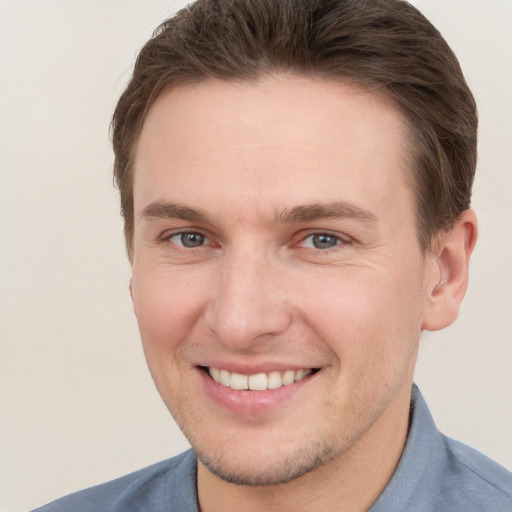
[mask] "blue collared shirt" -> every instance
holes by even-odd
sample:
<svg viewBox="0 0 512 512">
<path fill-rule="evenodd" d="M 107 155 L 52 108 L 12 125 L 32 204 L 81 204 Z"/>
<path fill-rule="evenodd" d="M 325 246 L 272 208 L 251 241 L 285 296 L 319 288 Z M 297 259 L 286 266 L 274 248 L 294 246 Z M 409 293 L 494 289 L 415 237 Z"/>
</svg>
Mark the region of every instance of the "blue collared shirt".
<svg viewBox="0 0 512 512">
<path fill-rule="evenodd" d="M 419 389 L 414 385 L 412 393 L 410 428 L 405 448 L 395 473 L 384 491 L 368 512 L 512 512 L 512 473 L 476 451 L 441 434 L 436 427 Z M 197 462 L 193 451 L 189 450 L 178 456 L 156 464 L 116 480 L 69 495 L 33 512 L 198 512 L 197 495 Z"/>
</svg>

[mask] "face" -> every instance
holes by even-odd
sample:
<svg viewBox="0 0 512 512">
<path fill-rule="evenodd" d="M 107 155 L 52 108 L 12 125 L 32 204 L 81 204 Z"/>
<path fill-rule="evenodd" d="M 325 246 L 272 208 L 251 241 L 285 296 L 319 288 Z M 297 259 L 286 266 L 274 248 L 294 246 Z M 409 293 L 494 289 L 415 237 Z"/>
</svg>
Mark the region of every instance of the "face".
<svg viewBox="0 0 512 512">
<path fill-rule="evenodd" d="M 404 138 L 405 124 L 392 102 L 380 93 L 293 76 L 280 76 L 254 83 L 229 83 L 212 80 L 176 88 L 160 97 L 149 112 L 137 147 L 134 184 L 135 218 L 132 295 L 147 361 L 160 394 L 206 467 L 228 481 L 255 485 L 288 481 L 325 464 L 335 463 L 406 419 L 419 334 L 422 327 L 431 263 L 421 250 L 416 231 L 414 197 L 408 186 Z"/>
</svg>

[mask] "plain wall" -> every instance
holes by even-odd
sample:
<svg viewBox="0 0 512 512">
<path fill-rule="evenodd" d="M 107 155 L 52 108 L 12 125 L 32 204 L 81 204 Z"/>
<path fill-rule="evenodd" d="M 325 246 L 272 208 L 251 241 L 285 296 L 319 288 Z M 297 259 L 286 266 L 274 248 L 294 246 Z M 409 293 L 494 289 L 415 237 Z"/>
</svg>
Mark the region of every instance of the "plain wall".
<svg viewBox="0 0 512 512">
<path fill-rule="evenodd" d="M 159 398 L 147 371 L 128 292 L 130 269 L 125 256 L 117 194 L 112 185 L 112 156 L 107 129 L 116 99 L 127 81 L 137 51 L 160 21 L 184 3 L 160 0 L 0 0 L 0 510 L 22 511 L 70 492 L 126 473 L 182 451 L 187 444 Z M 418 0 L 413 3 L 426 13 L 456 51 L 477 99 L 481 117 L 480 156 L 473 204 L 480 218 L 480 240 L 471 265 L 471 284 L 458 322 L 448 330 L 424 335 L 416 378 L 442 431 L 477 448 L 512 470 L 512 398 L 510 322 L 512 318 L 512 98 L 512 0 Z"/>
</svg>

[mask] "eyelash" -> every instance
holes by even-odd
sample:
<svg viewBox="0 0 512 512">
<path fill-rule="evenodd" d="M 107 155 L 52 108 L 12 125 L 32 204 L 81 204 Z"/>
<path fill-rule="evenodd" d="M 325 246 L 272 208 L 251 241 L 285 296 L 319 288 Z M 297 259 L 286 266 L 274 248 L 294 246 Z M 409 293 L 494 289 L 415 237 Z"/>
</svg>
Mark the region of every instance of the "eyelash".
<svg viewBox="0 0 512 512">
<path fill-rule="evenodd" d="M 347 245 L 348 241 L 344 239 L 338 234 L 332 232 L 326 231 L 316 231 L 312 232 L 301 238 L 300 243 L 304 248 L 309 249 L 317 250 L 321 252 L 327 252 L 332 250 L 336 250 L 340 248 L 339 246 Z M 321 248 L 317 247 L 304 247 L 304 243 L 309 239 L 313 239 L 315 237 L 324 237 L 332 239 L 335 239 L 336 242 L 334 246 Z"/>
<path fill-rule="evenodd" d="M 338 234 L 328 231 L 314 231 L 302 236 L 298 242 L 295 245 L 307 250 L 315 250 L 321 252 L 328 252 L 339 249 L 342 246 L 346 245 L 350 242 Z M 182 250 L 193 249 L 200 249 L 208 245 L 215 245 L 203 232 L 190 230 L 190 231 L 185 230 L 163 236 L 161 240 L 165 242 L 169 242 Z M 303 244 L 309 239 L 313 240 L 313 237 L 324 237 L 334 239 L 336 242 L 334 246 L 321 248 L 312 246 L 314 242 L 308 247 Z M 201 245 L 193 246 L 187 246 L 183 244 L 183 235 L 195 235 L 201 238 Z M 178 237 L 181 237 L 180 243 L 172 241 Z"/>
<path fill-rule="evenodd" d="M 182 231 L 170 234 L 163 237 L 163 240 L 171 243 L 183 249 L 191 249 L 203 247 L 208 244 L 202 243 L 201 245 L 193 247 L 188 247 L 182 243 L 176 243 L 171 240 L 177 237 L 182 237 L 185 235 L 195 235 L 202 238 L 203 242 L 209 241 L 209 238 L 204 234 L 198 231 Z"/>
</svg>

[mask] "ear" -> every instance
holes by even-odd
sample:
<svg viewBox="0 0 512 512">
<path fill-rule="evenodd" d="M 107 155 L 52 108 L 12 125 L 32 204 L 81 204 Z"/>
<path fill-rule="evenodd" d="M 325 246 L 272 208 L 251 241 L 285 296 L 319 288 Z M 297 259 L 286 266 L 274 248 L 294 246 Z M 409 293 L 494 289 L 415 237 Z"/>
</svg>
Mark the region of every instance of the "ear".
<svg viewBox="0 0 512 512">
<path fill-rule="evenodd" d="M 467 289 L 469 261 L 477 239 L 477 222 L 475 213 L 471 210 L 466 210 L 451 230 L 442 233 L 436 243 L 431 256 L 438 268 L 432 273 L 432 277 L 427 286 L 427 301 L 424 314 L 422 329 L 433 331 L 442 329 L 453 323 L 458 316 L 460 305 Z"/>
</svg>

